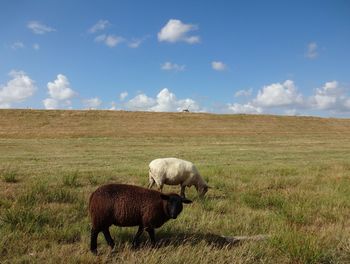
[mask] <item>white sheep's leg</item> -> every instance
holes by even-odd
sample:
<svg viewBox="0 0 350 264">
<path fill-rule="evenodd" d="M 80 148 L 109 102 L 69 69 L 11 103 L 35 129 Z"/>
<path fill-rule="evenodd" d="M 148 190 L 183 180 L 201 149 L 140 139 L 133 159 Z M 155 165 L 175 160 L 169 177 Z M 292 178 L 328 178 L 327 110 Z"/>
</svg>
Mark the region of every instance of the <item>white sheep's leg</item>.
<svg viewBox="0 0 350 264">
<path fill-rule="evenodd" d="M 149 184 L 148 188 L 151 189 L 153 186 L 155 182 L 155 181 L 151 176 L 149 179 Z"/>
<path fill-rule="evenodd" d="M 159 184 L 161 185 L 158 185 L 158 191 L 162 192 L 163 188 L 163 184 Z"/>
<path fill-rule="evenodd" d="M 183 198 L 185 198 L 185 188 L 186 186 L 185 185 L 181 185 L 181 189 L 180 196 Z"/>
</svg>

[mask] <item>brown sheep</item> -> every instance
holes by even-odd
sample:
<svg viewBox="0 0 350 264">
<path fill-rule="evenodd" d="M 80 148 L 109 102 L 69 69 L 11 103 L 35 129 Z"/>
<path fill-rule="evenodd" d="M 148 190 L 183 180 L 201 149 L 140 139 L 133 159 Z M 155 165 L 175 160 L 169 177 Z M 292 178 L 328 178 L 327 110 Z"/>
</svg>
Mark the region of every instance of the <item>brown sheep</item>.
<svg viewBox="0 0 350 264">
<path fill-rule="evenodd" d="M 153 246 L 155 243 L 155 233 L 154 229 L 158 228 L 171 218 L 176 219 L 183 209 L 182 203 L 193 203 L 191 201 L 173 193 L 167 194 L 163 194 L 157 191 L 135 186 L 123 184 L 108 184 L 99 187 L 96 191 L 91 194 L 89 202 L 89 211 L 92 223 L 91 236 L 91 241 L 90 250 L 97 255 L 97 240 L 98 234 L 102 231 L 109 246 L 113 249 L 114 243 L 108 228 L 112 225 L 123 227 L 132 226 L 139 226 L 138 230 L 133 240 L 132 245 L 136 248 L 139 244 L 139 238 L 145 229 L 148 233 Z"/>
</svg>

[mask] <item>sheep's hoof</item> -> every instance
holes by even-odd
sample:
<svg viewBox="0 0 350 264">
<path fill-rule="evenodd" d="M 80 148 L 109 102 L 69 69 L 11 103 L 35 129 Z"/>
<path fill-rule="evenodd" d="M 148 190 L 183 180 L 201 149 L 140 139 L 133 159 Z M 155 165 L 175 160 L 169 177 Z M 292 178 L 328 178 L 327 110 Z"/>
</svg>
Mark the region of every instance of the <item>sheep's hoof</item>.
<svg viewBox="0 0 350 264">
<path fill-rule="evenodd" d="M 114 246 L 112 247 L 111 248 L 110 254 L 111 252 L 111 254 L 115 254 L 117 252 L 117 248 Z"/>
<path fill-rule="evenodd" d="M 140 242 L 132 242 L 132 249 L 136 250 L 137 249 L 138 249 L 140 244 L 138 243 Z"/>
<path fill-rule="evenodd" d="M 91 253 L 96 256 L 97 256 L 97 249 L 91 249 Z"/>
</svg>

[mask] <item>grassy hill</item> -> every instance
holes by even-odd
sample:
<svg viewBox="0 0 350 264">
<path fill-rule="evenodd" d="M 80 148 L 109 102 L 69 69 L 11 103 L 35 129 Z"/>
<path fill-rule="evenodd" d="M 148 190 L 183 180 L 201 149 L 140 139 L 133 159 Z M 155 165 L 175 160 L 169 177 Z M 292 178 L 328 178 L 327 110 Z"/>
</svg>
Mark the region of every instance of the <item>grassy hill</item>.
<svg viewBox="0 0 350 264">
<path fill-rule="evenodd" d="M 258 134 L 292 134 L 296 135 L 344 133 L 350 135 L 350 119 L 331 119 L 311 117 L 299 117 L 252 115 L 225 115 L 190 113 L 165 113 L 143 112 L 111 111 L 77 111 L 57 110 L 53 111 L 33 110 L 0 110 L 0 137 L 24 138 L 91 137 L 145 136 L 228 136 Z"/>
<path fill-rule="evenodd" d="M 332 119 L 309 117 L 294 117 L 254 115 L 224 115 L 185 113 L 160 113 L 113 111 L 55 111 L 33 110 L 0 110 L 0 236 L 0 263 L 35 263 L 39 262 L 92 263 L 98 262 L 129 263 L 349 263 L 350 256 L 350 119 Z M 170 221 L 156 231 L 159 242 L 157 249 L 144 245 L 137 251 L 131 249 L 131 239 L 137 228 L 112 228 L 112 235 L 116 242 L 116 253 L 111 254 L 103 237 L 99 237 L 99 256 L 93 256 L 88 252 L 89 238 L 89 219 L 87 213 L 87 201 L 90 193 L 100 185 L 109 182 L 127 183 L 148 186 L 148 164 L 153 158 L 173 156 L 193 161 L 212 187 L 205 200 L 199 200 L 194 189 L 187 190 L 188 197 L 195 202 L 185 207 L 178 219 Z M 260 234 L 270 235 L 269 239 L 262 241 L 247 241 L 234 245 L 223 244 L 220 236 L 253 236 Z M 165 191 L 179 191 L 179 187 L 166 186 Z"/>
</svg>

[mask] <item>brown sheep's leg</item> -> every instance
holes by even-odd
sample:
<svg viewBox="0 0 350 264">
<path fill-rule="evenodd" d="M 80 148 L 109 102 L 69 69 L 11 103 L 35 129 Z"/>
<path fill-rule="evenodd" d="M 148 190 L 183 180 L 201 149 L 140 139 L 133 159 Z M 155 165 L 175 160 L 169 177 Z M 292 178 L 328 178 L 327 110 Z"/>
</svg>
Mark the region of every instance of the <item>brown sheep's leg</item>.
<svg viewBox="0 0 350 264">
<path fill-rule="evenodd" d="M 110 234 L 109 229 L 110 228 L 105 228 L 107 229 L 103 230 L 103 233 L 107 242 L 109 246 L 113 249 L 115 244 Z"/>
<path fill-rule="evenodd" d="M 147 233 L 148 232 L 152 245 L 155 246 L 156 241 L 155 238 L 155 232 L 154 228 L 146 228 Z"/>
<path fill-rule="evenodd" d="M 142 234 L 144 229 L 143 226 L 139 226 L 138 230 L 132 242 L 132 244 L 133 248 L 137 248 L 139 245 L 139 238 Z"/>
<path fill-rule="evenodd" d="M 90 249 L 93 254 L 97 255 L 97 239 L 99 232 L 100 231 L 98 231 L 93 228 L 91 230 L 91 240 Z"/>
</svg>

